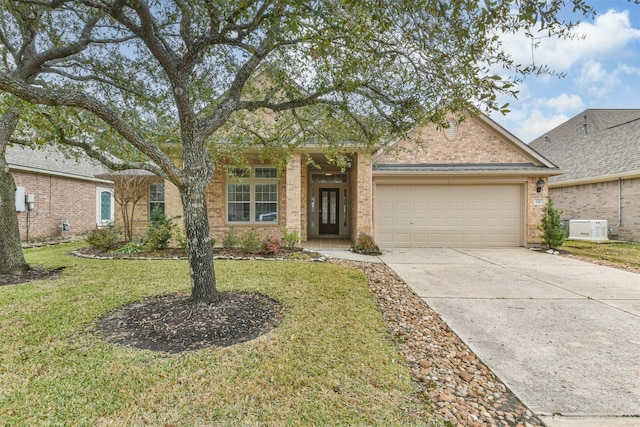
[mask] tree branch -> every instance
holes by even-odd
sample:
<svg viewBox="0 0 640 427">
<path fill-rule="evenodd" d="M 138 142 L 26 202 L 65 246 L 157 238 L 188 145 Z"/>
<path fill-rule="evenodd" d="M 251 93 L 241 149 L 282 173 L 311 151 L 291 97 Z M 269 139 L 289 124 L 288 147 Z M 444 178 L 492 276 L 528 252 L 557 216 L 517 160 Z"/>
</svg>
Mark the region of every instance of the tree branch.
<svg viewBox="0 0 640 427">
<path fill-rule="evenodd" d="M 176 67 L 179 58 L 172 54 L 171 50 L 167 48 L 166 42 L 159 38 L 156 30 L 155 21 L 146 4 L 138 0 L 131 1 L 132 5 L 130 5 L 140 19 L 141 26 L 138 26 L 134 23 L 124 14 L 122 9 L 127 1 L 117 0 L 109 10 L 110 15 L 138 37 L 147 47 L 151 53 L 157 60 L 172 81 L 176 80 L 178 76 L 178 71 Z"/>
<path fill-rule="evenodd" d="M 134 89 L 119 84 L 113 80 L 102 78 L 98 76 L 94 75 L 86 75 L 82 76 L 78 75 L 74 75 L 55 68 L 42 68 L 40 74 L 56 74 L 64 77 L 74 81 L 83 82 L 97 82 L 106 84 L 120 90 L 131 94 L 148 101 L 152 101 L 145 94 Z"/>
<path fill-rule="evenodd" d="M 113 171 L 138 170 L 145 170 L 161 177 L 168 179 L 166 175 L 162 170 L 152 163 L 148 162 L 116 162 L 114 161 L 103 153 L 94 149 L 91 144 L 71 139 L 66 137 L 63 130 L 58 128 L 58 136 L 59 142 L 65 145 L 81 148 L 88 156 L 98 161 Z"/>
<path fill-rule="evenodd" d="M 17 73 L 21 78 L 26 80 L 36 74 L 44 63 L 56 59 L 68 57 L 78 53 L 85 49 L 91 41 L 90 36 L 94 28 L 101 18 L 100 16 L 92 16 L 85 25 L 77 42 L 62 47 L 50 49 L 27 59 L 22 65 Z"/>
<path fill-rule="evenodd" d="M 179 187 L 183 185 L 184 181 L 180 170 L 173 164 L 170 158 L 157 147 L 146 140 L 138 133 L 114 111 L 97 99 L 89 95 L 72 91 L 45 89 L 34 87 L 4 74 L 0 74 L 0 89 L 12 93 L 30 103 L 57 106 L 77 107 L 91 112 L 118 131 L 120 135 L 128 141 L 137 149 L 146 155 L 162 169 L 164 177 Z"/>
</svg>

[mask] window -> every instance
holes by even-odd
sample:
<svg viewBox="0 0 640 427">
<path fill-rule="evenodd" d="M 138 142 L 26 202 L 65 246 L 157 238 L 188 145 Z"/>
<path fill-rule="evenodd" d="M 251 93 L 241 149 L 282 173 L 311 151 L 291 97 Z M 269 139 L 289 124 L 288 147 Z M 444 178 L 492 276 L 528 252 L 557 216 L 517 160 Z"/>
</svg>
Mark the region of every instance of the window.
<svg viewBox="0 0 640 427">
<path fill-rule="evenodd" d="M 347 174 L 343 173 L 329 172 L 324 173 L 313 173 L 311 179 L 313 183 L 347 183 Z"/>
<path fill-rule="evenodd" d="M 96 222 L 98 226 L 105 226 L 113 223 L 114 219 L 114 213 L 113 190 L 109 188 L 97 187 L 96 190 Z"/>
<path fill-rule="evenodd" d="M 156 182 L 150 184 L 149 191 L 149 217 L 151 217 L 151 214 L 157 207 L 163 215 L 165 212 L 165 203 L 164 182 Z"/>
<path fill-rule="evenodd" d="M 252 169 L 229 169 L 229 181 L 227 187 L 227 222 L 278 222 L 278 173 L 277 169 L 269 167 L 256 167 Z"/>
</svg>

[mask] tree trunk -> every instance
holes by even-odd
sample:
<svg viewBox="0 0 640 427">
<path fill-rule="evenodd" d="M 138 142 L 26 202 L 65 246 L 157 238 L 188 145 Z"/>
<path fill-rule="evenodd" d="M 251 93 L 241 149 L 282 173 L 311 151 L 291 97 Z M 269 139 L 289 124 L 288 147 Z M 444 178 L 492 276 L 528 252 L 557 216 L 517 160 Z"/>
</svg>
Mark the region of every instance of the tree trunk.
<svg viewBox="0 0 640 427">
<path fill-rule="evenodd" d="M 187 241 L 187 251 L 190 268 L 190 272 L 193 301 L 197 303 L 213 303 L 218 301 L 218 290 L 217 292 L 213 256 L 213 249 L 211 244 L 210 231 L 208 219 L 205 188 L 196 189 L 191 186 L 186 186 L 181 189 L 181 195 L 184 213 L 185 230 Z"/>
<path fill-rule="evenodd" d="M 9 170 L 5 155 L 8 142 L 17 125 L 19 114 L 17 109 L 12 108 L 0 118 L 0 273 L 19 274 L 29 270 L 29 266 L 25 260 L 21 247 L 18 220 L 15 208 L 15 182 Z"/>
</svg>

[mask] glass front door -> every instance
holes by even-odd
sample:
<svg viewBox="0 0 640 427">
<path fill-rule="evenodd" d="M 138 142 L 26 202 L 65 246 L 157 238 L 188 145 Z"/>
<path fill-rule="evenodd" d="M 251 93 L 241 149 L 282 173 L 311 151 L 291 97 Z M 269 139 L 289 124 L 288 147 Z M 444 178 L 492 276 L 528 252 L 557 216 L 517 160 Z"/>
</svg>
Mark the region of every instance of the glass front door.
<svg viewBox="0 0 640 427">
<path fill-rule="evenodd" d="M 339 189 L 335 188 L 320 188 L 319 224 L 319 234 L 339 234 L 339 211 L 338 207 Z"/>
</svg>

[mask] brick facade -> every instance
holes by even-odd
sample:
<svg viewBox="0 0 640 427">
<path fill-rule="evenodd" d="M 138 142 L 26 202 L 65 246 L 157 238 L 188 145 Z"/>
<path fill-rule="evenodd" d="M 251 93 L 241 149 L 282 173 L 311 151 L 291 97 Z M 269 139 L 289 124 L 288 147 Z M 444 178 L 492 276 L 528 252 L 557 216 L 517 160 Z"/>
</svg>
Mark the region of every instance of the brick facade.
<svg viewBox="0 0 640 427">
<path fill-rule="evenodd" d="M 362 233 L 367 234 L 373 237 L 373 212 L 374 208 L 372 166 L 372 159 L 371 155 L 360 150 L 355 156 L 352 169 L 353 170 L 351 184 L 352 205 L 355 209 L 351 216 L 354 220 L 351 230 L 351 238 L 354 242 L 358 235 Z M 355 196 L 355 203 L 353 202 Z"/>
<path fill-rule="evenodd" d="M 480 122 L 471 118 L 467 119 L 458 124 L 455 137 L 447 138 L 443 129 L 433 124 L 427 124 L 411 133 L 408 139 L 397 142 L 389 153 L 376 157 L 376 163 L 385 164 L 419 164 L 423 163 L 436 164 L 493 163 L 528 163 L 532 160 L 526 158 L 523 153 L 510 144 Z"/>
<path fill-rule="evenodd" d="M 618 222 L 619 180 L 572 185 L 555 186 L 549 190 L 555 207 L 562 211 L 562 219 L 600 219 L 607 220 L 609 227 L 614 227 L 615 234 L 612 238 L 629 241 L 640 242 L 640 178 L 621 179 L 621 215 L 622 219 L 620 227 L 615 228 Z"/>
<path fill-rule="evenodd" d="M 458 124 L 455 136 L 445 136 L 445 130 L 433 124 L 428 124 L 410 134 L 408 139 L 400 141 L 389 152 L 374 158 L 375 164 L 406 165 L 430 164 L 435 165 L 482 164 L 524 165 L 533 163 L 532 156 L 486 124 L 487 122 L 473 118 L 468 118 Z M 522 183 L 523 199 L 526 204 L 524 211 L 525 216 L 524 245 L 529 246 L 539 245 L 542 241 L 539 227 L 548 193 L 548 180 L 546 176 L 541 176 L 537 173 L 533 176 L 527 176 L 525 171 L 519 176 L 513 173 L 505 174 L 486 172 L 477 172 L 468 182 L 495 182 Z M 434 181 L 440 179 L 442 183 L 459 179 L 464 179 L 464 175 L 434 175 L 425 175 L 423 179 L 430 178 Z M 542 177 L 546 185 L 539 194 L 536 189 L 536 183 Z"/>
<path fill-rule="evenodd" d="M 373 157 L 369 153 L 358 150 L 351 153 L 351 165 L 344 171 L 328 164 L 320 153 L 314 153 L 316 165 L 305 165 L 303 154 L 293 154 L 285 170 L 279 173 L 278 221 L 274 223 L 230 223 L 226 220 L 227 202 L 227 177 L 224 168 L 217 169 L 207 190 L 207 199 L 211 234 L 219 246 L 232 225 L 240 234 L 250 229 L 255 229 L 264 237 L 280 237 L 283 230 L 297 231 L 304 240 L 308 237 L 319 237 L 318 226 L 318 188 L 340 188 L 339 205 L 344 209 L 345 197 L 347 220 L 344 224 L 344 212 L 340 213 L 340 233 L 330 237 L 348 237 L 354 240 L 361 232 L 374 236 L 375 192 L 374 162 L 378 164 L 484 164 L 533 166 L 535 176 L 528 176 L 526 172 L 489 172 L 477 177 L 455 176 L 467 181 L 476 179 L 481 182 L 519 184 L 522 189 L 523 211 L 523 239 L 526 246 L 540 243 L 539 225 L 547 195 L 547 185 L 540 194 L 536 190 L 536 183 L 541 177 L 547 181 L 548 169 L 535 169 L 544 163 L 513 137 L 492 127 L 488 120 L 470 118 L 459 124 L 455 137 L 446 137 L 443 131 L 434 125 L 428 125 L 416 131 L 407 140 L 398 142 L 392 151 Z M 168 216 L 182 215 L 180 196 L 176 188 L 166 182 L 165 195 Z M 347 173 L 348 179 L 346 183 L 323 181 L 313 182 L 313 174 Z M 137 219 L 145 228 L 146 207 Z M 269 165 L 264 161 L 256 161 L 252 165 Z M 312 201 L 316 204 L 312 213 Z"/>
<path fill-rule="evenodd" d="M 544 209 L 548 199 L 548 180 L 545 178 L 545 185 L 541 191 L 542 192 L 537 192 L 537 185 L 538 177 L 529 177 L 527 180 L 526 191 L 527 195 L 526 202 L 526 245 L 538 245 L 542 243 L 542 233 L 540 229 L 541 221 L 544 214 Z"/>
<path fill-rule="evenodd" d="M 140 238 L 146 234 L 149 224 L 149 194 L 148 190 L 151 183 L 162 182 L 162 179 L 155 177 L 148 177 L 142 180 L 142 183 L 147 189 L 144 196 L 136 203 L 133 213 L 132 233 L 134 238 Z M 177 191 L 174 186 L 165 183 L 165 213 L 169 216 L 181 215 L 181 204 L 179 194 L 177 200 L 168 200 L 168 194 L 171 194 L 171 187 Z M 116 203 L 114 216 L 116 226 L 122 228 L 123 226 L 123 219 L 121 206 Z M 115 183 L 115 192 L 117 193 L 119 190 L 118 180 L 116 178 Z"/>
<path fill-rule="evenodd" d="M 66 219 L 70 225 L 70 230 L 63 233 L 67 235 L 83 235 L 97 227 L 97 188 L 112 188 L 111 184 L 52 175 L 18 171 L 12 171 L 16 186 L 25 187 L 26 194 L 33 194 L 35 198 L 35 208 L 30 212 L 17 212 L 21 239 L 25 240 L 27 236 L 27 217 L 29 217 L 29 225 L 28 236 L 29 240 L 61 237 L 62 233 L 60 226 L 61 221 Z"/>
</svg>

